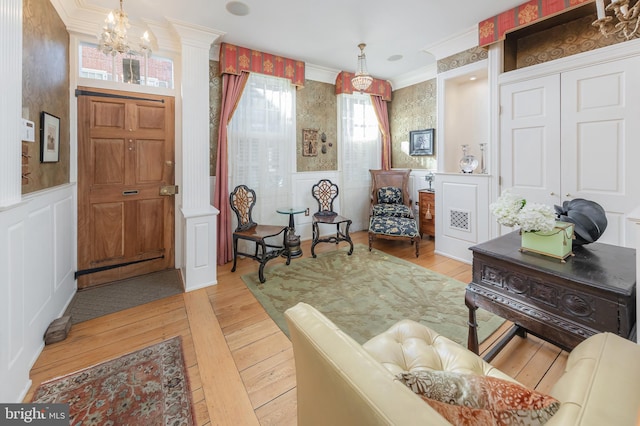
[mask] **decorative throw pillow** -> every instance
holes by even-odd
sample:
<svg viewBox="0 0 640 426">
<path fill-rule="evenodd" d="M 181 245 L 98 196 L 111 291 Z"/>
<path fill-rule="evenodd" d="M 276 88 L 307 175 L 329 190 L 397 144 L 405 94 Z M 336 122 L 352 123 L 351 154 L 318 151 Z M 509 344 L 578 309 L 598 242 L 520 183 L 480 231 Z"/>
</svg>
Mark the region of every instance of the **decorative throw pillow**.
<svg viewBox="0 0 640 426">
<path fill-rule="evenodd" d="M 403 202 L 402 190 L 397 187 L 382 187 L 378 189 L 378 203 L 385 204 L 402 204 Z"/>
<path fill-rule="evenodd" d="M 552 397 L 524 387 L 516 383 L 492 377 L 443 371 L 415 371 L 402 373 L 395 377 L 420 396 L 453 425 L 543 425 L 559 410 L 560 403 Z"/>
</svg>

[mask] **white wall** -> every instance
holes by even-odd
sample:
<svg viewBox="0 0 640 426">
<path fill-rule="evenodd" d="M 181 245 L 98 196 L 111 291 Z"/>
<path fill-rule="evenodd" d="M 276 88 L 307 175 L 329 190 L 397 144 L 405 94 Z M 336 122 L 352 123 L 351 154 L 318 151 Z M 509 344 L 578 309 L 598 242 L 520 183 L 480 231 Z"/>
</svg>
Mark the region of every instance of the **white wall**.
<svg viewBox="0 0 640 426">
<path fill-rule="evenodd" d="M 487 61 L 485 60 L 452 70 L 438 75 L 438 172 L 455 173 L 460 172 L 459 162 L 462 156 L 462 144 L 470 145 L 468 153 L 474 155 L 480 163 L 481 152 L 479 143 L 489 143 L 489 127 L 490 123 L 489 106 L 489 92 L 487 72 Z M 476 172 L 480 173 L 480 164 Z"/>
<path fill-rule="evenodd" d="M 20 402 L 30 387 L 29 371 L 42 350 L 44 333 L 52 320 L 61 316 L 74 294 L 76 287 L 74 276 L 76 254 L 75 250 L 76 232 L 75 222 L 76 186 L 70 184 L 25 196 L 23 202 L 0 212 L 0 248 L 0 309 L 2 316 L 0 323 L 0 382 L 0 402 Z"/>
<path fill-rule="evenodd" d="M 293 190 L 292 197 L 292 203 L 294 207 L 304 207 L 309 209 L 309 215 L 304 214 L 298 214 L 294 215 L 296 230 L 296 234 L 300 236 L 301 240 L 312 240 L 312 215 L 318 211 L 318 205 L 311 193 L 312 186 L 322 179 L 328 179 L 337 184 L 339 181 L 339 175 L 337 171 L 328 171 L 326 172 L 314 172 L 294 173 L 292 177 L 292 186 Z M 334 201 L 334 210 L 340 213 L 340 201 L 339 198 Z M 288 215 L 282 215 L 282 225 L 288 224 Z M 330 231 L 329 227 L 322 227 L 321 232 Z"/>
<path fill-rule="evenodd" d="M 20 157 L 21 145 L 19 128 L 22 106 L 22 0 L 3 0 L 0 4 L 0 72 L 0 91 L 3 97 L 0 103 L 0 185 L 0 402 L 21 402 L 30 386 L 29 371 L 42 350 L 44 333 L 52 320 L 60 316 L 71 299 L 75 289 L 73 274 L 75 267 L 75 220 L 76 190 L 74 185 L 69 184 L 25 196 L 21 195 Z"/>
</svg>

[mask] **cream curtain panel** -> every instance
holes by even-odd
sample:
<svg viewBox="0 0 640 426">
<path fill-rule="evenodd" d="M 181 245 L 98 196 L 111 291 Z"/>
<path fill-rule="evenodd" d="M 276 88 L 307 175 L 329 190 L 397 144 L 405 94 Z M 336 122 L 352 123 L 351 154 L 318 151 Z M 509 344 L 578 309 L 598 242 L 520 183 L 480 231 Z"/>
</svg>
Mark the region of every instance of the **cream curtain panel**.
<svg viewBox="0 0 640 426">
<path fill-rule="evenodd" d="M 371 182 L 369 169 L 381 169 L 381 140 L 377 117 L 370 95 L 356 93 L 338 95 L 339 133 L 339 142 L 341 158 L 340 204 L 341 208 L 341 215 L 350 218 L 353 222 L 351 227 L 352 231 L 368 229 L 368 223 L 370 203 L 369 191 Z"/>
<path fill-rule="evenodd" d="M 228 128 L 229 171 L 228 169 L 229 191 L 241 184 L 245 184 L 256 191 L 257 202 L 253 212 L 253 218 L 257 223 L 274 225 L 279 224 L 287 225 L 288 217 L 276 212 L 277 208 L 290 207 L 292 197 L 291 182 L 293 155 L 295 151 L 295 89 L 289 80 L 256 73 L 251 73 L 232 119 Z"/>
</svg>

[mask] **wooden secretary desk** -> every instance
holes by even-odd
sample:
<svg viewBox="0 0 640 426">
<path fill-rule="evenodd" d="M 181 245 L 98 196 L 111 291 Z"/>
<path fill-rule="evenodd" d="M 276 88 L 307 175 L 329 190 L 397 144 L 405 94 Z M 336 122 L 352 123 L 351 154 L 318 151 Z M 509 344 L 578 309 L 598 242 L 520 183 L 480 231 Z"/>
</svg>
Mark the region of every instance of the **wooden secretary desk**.
<svg viewBox="0 0 640 426">
<path fill-rule="evenodd" d="M 469 310 L 469 349 L 478 354 L 477 326 L 475 312 L 477 308 L 485 309 L 513 322 L 514 326 L 503 341 L 484 358 L 490 361 L 516 333 L 524 337 L 529 332 L 564 349 L 569 351 L 587 337 L 600 332 L 610 332 L 635 341 L 636 301 L 636 249 L 597 243 L 573 248 L 574 255 L 566 259 L 566 263 L 562 263 L 556 259 L 533 253 L 524 253 L 519 250 L 521 238 L 517 231 L 469 248 L 473 251 L 472 282 L 466 287 L 465 302 Z"/>
</svg>

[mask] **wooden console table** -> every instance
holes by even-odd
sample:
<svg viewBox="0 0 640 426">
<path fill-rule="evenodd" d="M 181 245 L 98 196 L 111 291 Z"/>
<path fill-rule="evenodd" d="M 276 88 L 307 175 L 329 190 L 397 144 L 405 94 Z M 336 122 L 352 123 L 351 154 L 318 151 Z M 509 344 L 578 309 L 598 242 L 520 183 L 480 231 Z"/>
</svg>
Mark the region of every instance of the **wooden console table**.
<svg viewBox="0 0 640 426">
<path fill-rule="evenodd" d="M 492 359 L 515 334 L 525 337 L 528 332 L 569 351 L 586 338 L 594 334 L 606 331 L 635 340 L 636 305 L 636 249 L 596 243 L 574 248 L 574 256 L 561 263 L 556 259 L 532 253 L 524 253 L 519 250 L 521 237 L 517 231 L 470 248 L 473 252 L 472 282 L 466 288 L 465 303 L 469 309 L 469 325 L 468 348 L 478 354 L 477 326 L 475 314 L 477 308 L 485 309 L 513 322 L 514 326 L 504 339 L 486 356 L 486 360 Z"/>
</svg>

